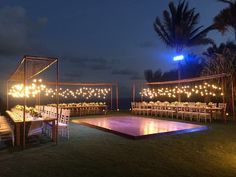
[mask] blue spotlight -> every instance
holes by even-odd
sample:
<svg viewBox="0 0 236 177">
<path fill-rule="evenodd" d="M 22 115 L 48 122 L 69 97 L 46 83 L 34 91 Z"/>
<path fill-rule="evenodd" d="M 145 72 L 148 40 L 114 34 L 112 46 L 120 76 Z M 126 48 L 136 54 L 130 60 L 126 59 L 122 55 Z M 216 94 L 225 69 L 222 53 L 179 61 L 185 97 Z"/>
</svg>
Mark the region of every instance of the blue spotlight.
<svg viewBox="0 0 236 177">
<path fill-rule="evenodd" d="M 173 57 L 173 61 L 179 61 L 184 60 L 184 55 L 180 55 Z"/>
</svg>

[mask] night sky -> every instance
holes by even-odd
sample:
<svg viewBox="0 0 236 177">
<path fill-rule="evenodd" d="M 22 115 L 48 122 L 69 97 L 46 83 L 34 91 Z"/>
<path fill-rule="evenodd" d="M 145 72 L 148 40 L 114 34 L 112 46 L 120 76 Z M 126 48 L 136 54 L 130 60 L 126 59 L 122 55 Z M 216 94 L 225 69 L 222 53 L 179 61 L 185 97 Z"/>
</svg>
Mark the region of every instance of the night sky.
<svg viewBox="0 0 236 177">
<path fill-rule="evenodd" d="M 156 17 L 161 15 L 164 9 L 168 8 L 168 1 L 152 0 L 72 0 L 68 1 L 62 0 L 38 1 L 0 0 L 0 61 L 1 67 L 0 74 L 1 80 L 0 84 L 1 92 L 4 92 L 5 84 L 6 79 L 14 70 L 24 54 L 60 57 L 60 80 L 66 81 L 91 82 L 109 82 L 117 80 L 120 84 L 121 97 L 127 97 L 131 96 L 131 91 L 130 86 L 136 80 L 144 80 L 143 74 L 144 70 L 149 69 L 158 70 L 160 67 L 163 71 L 176 67 L 176 64 L 171 61 L 174 54 L 174 50 L 168 49 L 159 39 L 153 28 L 153 23 Z M 210 25 L 214 16 L 225 6 L 215 0 L 189 0 L 190 6 L 195 7 L 197 12 L 201 12 L 200 24 L 206 26 Z M 219 32 L 212 32 L 208 35 L 213 38 L 217 43 L 232 39 L 233 33 L 229 32 L 223 38 Z M 194 52 L 202 53 L 205 47 L 187 49 Z"/>
</svg>

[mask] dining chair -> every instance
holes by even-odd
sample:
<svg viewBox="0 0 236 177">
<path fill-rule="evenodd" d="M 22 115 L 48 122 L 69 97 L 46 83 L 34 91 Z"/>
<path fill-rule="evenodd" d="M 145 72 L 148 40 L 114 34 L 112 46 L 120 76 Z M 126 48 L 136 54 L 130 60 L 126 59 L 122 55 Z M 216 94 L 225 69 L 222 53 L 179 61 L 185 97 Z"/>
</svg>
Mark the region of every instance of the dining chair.
<svg viewBox="0 0 236 177">
<path fill-rule="evenodd" d="M 59 133 L 62 137 L 66 137 L 65 136 L 69 139 L 69 126 L 70 114 L 70 110 L 66 109 L 63 109 L 62 108 L 61 113 L 58 124 Z"/>
<path fill-rule="evenodd" d="M 158 104 L 154 103 L 151 108 L 151 115 L 156 116 L 157 116 L 158 110 Z"/>
<path fill-rule="evenodd" d="M 167 113 L 168 117 L 171 116 L 172 120 L 174 118 L 174 114 L 176 114 L 176 111 L 174 107 L 170 104 L 167 106 Z"/>
<path fill-rule="evenodd" d="M 135 102 L 131 102 L 131 112 L 135 114 L 136 114 L 137 109 L 136 108 L 136 103 Z"/>
<path fill-rule="evenodd" d="M 185 107 L 182 103 L 180 104 L 178 104 L 177 109 L 177 117 L 178 119 L 180 115 L 182 119 L 184 119 Z"/>
<path fill-rule="evenodd" d="M 199 118 L 200 122 L 202 119 L 205 120 L 206 123 L 208 119 L 211 123 L 211 114 L 207 111 L 206 107 L 199 107 Z"/>
<path fill-rule="evenodd" d="M 219 102 L 218 107 L 222 109 L 221 111 L 221 115 L 224 117 L 226 113 L 226 109 L 227 103 L 220 103 Z"/>
<path fill-rule="evenodd" d="M 13 147 L 14 145 L 14 138 L 15 140 L 14 133 L 14 127 L 6 117 L 2 116 L 0 116 L 0 143 L 1 141 L 4 142 L 11 141 L 12 145 Z"/>
<path fill-rule="evenodd" d="M 166 115 L 167 113 L 166 107 L 166 103 L 161 103 L 159 106 L 158 113 L 160 117 L 162 117 Z"/>
<path fill-rule="evenodd" d="M 198 107 L 191 106 L 190 108 L 190 105 L 184 114 L 184 118 L 189 118 L 190 122 L 191 121 L 194 119 L 196 119 L 198 122 L 199 118 L 199 111 Z"/>
<path fill-rule="evenodd" d="M 43 133 L 43 122 L 41 121 L 32 121 L 28 132 L 28 138 L 30 136 L 39 135 Z"/>
</svg>

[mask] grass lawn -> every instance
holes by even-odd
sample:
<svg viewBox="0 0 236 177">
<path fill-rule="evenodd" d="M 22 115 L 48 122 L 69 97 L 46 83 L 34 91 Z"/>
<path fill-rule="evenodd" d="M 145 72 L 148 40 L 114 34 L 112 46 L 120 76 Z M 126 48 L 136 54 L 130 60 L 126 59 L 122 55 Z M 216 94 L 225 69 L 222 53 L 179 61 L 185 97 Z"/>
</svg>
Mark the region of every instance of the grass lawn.
<svg viewBox="0 0 236 177">
<path fill-rule="evenodd" d="M 208 125 L 210 130 L 185 134 L 159 137 L 150 139 L 132 140 L 99 130 L 81 125 L 71 123 L 70 128 L 70 141 L 65 140 L 56 145 L 50 143 L 23 151 L 13 152 L 9 150 L 4 150 L 0 151 L 0 177 L 29 177 L 27 176 L 38 177 L 54 176 L 61 177 L 82 177 L 86 176 L 97 177 L 113 177 L 117 176 L 122 177 L 133 177 L 138 176 L 142 177 L 153 176 L 168 176 L 173 177 L 177 176 L 186 177 L 208 177 L 206 176 L 219 177 L 236 176 L 236 123 L 230 123 L 225 124 L 221 123 L 213 123 Z"/>
</svg>

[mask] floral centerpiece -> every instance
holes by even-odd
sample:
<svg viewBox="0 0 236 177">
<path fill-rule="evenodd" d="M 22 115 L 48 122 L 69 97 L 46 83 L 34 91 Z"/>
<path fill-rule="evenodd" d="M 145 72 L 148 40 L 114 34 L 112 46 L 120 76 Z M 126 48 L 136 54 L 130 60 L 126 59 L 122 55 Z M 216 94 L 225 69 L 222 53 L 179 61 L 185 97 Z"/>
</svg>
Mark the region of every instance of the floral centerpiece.
<svg viewBox="0 0 236 177">
<path fill-rule="evenodd" d="M 213 103 L 211 102 L 209 102 L 207 106 L 209 107 L 213 107 Z"/>
<path fill-rule="evenodd" d="M 33 107 L 27 107 L 26 105 L 25 109 L 26 113 L 33 117 L 39 117 L 42 115 Z M 22 105 L 17 105 L 11 110 L 15 111 L 19 112 L 17 111 L 23 112 L 24 110 L 24 106 Z"/>
</svg>

